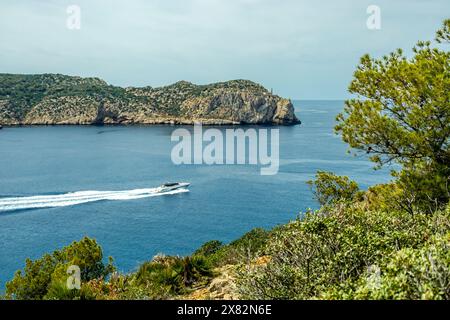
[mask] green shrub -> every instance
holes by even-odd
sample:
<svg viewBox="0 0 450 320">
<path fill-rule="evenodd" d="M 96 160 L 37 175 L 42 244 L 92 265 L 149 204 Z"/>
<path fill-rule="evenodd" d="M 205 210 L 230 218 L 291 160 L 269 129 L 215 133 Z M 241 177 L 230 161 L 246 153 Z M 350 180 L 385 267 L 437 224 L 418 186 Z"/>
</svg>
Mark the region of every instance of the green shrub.
<svg viewBox="0 0 450 320">
<path fill-rule="evenodd" d="M 368 188 L 367 192 L 364 195 L 364 199 L 368 210 L 380 210 L 387 211 L 392 210 L 396 211 L 401 210 L 413 213 L 412 203 L 405 198 L 405 192 L 397 183 L 391 182 L 393 183 L 382 184 L 376 185 Z"/>
<path fill-rule="evenodd" d="M 321 206 L 327 205 L 331 205 L 341 201 L 351 200 L 355 198 L 360 194 L 358 184 L 345 176 L 338 176 L 330 172 L 318 171 L 316 174 L 316 179 L 307 182 L 312 188 L 316 199 Z"/>
<path fill-rule="evenodd" d="M 261 228 L 255 228 L 238 239 L 227 245 L 222 246 L 213 253 L 207 256 L 208 261 L 215 267 L 222 266 L 228 264 L 235 264 L 252 260 L 263 252 L 268 242 L 271 233 Z"/>
<path fill-rule="evenodd" d="M 45 254 L 42 258 L 35 260 L 27 259 L 24 270 L 17 271 L 13 279 L 6 284 L 6 298 L 33 300 L 48 299 L 72 299 L 79 295 L 79 290 L 69 290 L 66 284 L 68 277 L 67 270 L 69 266 L 74 265 L 79 266 L 81 273 L 81 282 L 86 282 L 94 279 L 107 277 L 114 269 L 111 257 L 107 266 L 103 262 L 103 255 L 102 250 L 95 240 L 86 237 L 78 242 L 74 242 L 70 245 L 60 250 L 55 251 L 51 254 Z"/>
<path fill-rule="evenodd" d="M 210 256 L 215 253 L 220 249 L 223 247 L 223 243 L 221 241 L 215 240 L 211 240 L 213 241 L 209 241 L 204 244 L 198 249 L 194 252 L 194 255 L 199 255 L 207 257 Z"/>
<path fill-rule="evenodd" d="M 157 256 L 152 261 L 142 264 L 134 277 L 137 285 L 145 288 L 149 297 L 154 299 L 165 298 L 176 294 L 180 294 L 191 288 L 195 285 L 209 279 L 213 274 L 211 268 L 206 259 L 202 256 L 183 257 Z"/>
<path fill-rule="evenodd" d="M 239 287 L 243 297 L 254 299 L 308 299 L 320 297 L 324 293 L 337 288 L 343 283 L 357 281 L 366 271 L 369 266 L 376 265 L 387 256 L 403 249 L 418 249 L 433 235 L 446 234 L 449 230 L 450 210 L 436 212 L 432 217 L 422 214 L 411 214 L 404 211 L 386 211 L 368 210 L 363 203 L 349 204 L 342 203 L 334 208 L 307 214 L 302 219 L 293 222 L 273 234 L 267 250 L 271 258 L 266 265 L 245 264 L 241 267 L 239 279 Z"/>
<path fill-rule="evenodd" d="M 381 261 L 381 266 L 376 266 L 370 269 L 361 275 L 360 279 L 354 283 L 347 283 L 341 287 L 324 294 L 322 298 L 331 299 L 380 299 L 384 300 L 388 299 L 415 300 L 421 299 L 432 300 L 450 300 L 450 233 L 446 235 L 434 237 L 421 248 L 405 248 L 395 252 Z"/>
</svg>

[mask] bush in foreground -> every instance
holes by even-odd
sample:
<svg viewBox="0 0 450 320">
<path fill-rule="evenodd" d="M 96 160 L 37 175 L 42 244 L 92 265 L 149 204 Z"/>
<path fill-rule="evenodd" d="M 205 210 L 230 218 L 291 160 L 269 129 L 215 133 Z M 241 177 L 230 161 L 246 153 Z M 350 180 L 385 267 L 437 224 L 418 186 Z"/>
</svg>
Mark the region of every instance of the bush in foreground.
<svg viewBox="0 0 450 320">
<path fill-rule="evenodd" d="M 78 242 L 74 242 L 70 245 L 60 250 L 55 251 L 51 254 L 45 254 L 42 258 L 34 260 L 27 259 L 24 270 L 17 271 L 13 279 L 6 284 L 6 298 L 12 298 L 26 300 L 57 299 L 73 299 L 79 297 L 78 290 L 69 290 L 67 287 L 67 280 L 68 276 L 67 271 L 70 266 L 75 265 L 79 267 L 81 272 L 81 281 L 86 282 L 95 279 L 102 279 L 107 277 L 114 269 L 111 257 L 108 264 L 103 264 L 103 253 L 101 248 L 94 239 L 85 238 Z"/>
<path fill-rule="evenodd" d="M 448 234 L 450 230 L 450 209 L 435 212 L 431 217 L 426 214 L 410 214 L 404 211 L 381 211 L 365 209 L 364 203 L 343 203 L 330 210 L 324 210 L 308 214 L 302 218 L 287 225 L 274 234 L 267 249 L 270 259 L 268 263 L 263 265 L 247 264 L 242 266 L 240 271 L 239 287 L 243 297 L 251 299 L 297 299 L 342 298 L 348 299 L 371 298 L 444 298 L 448 296 L 448 280 L 443 284 L 439 284 L 440 279 L 448 279 L 450 263 L 445 249 L 450 246 Z M 380 290 L 364 291 L 363 283 L 373 269 L 379 270 L 383 285 Z M 409 281 L 401 283 L 403 275 L 410 275 Z M 382 292 L 383 288 L 388 289 L 387 293 Z M 347 284 L 343 290 L 342 283 Z M 424 290 L 428 285 L 429 291 Z"/>
</svg>

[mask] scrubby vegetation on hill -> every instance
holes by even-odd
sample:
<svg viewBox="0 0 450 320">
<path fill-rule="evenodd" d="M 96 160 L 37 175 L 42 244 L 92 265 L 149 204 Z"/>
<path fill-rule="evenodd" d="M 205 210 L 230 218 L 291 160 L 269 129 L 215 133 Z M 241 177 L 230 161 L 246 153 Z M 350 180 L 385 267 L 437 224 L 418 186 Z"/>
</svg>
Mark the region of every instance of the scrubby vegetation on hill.
<svg viewBox="0 0 450 320">
<path fill-rule="evenodd" d="M 99 246 L 93 240 L 84 239 L 52 254 L 56 257 L 67 251 L 76 252 L 78 256 L 69 259 L 55 260 L 47 256 L 32 262 L 28 261 L 23 273 L 17 273 L 12 281 L 7 284 L 6 298 L 27 299 L 208 299 L 224 297 L 223 292 L 234 298 L 259 299 L 450 299 L 450 206 L 430 214 L 417 213 L 412 215 L 404 211 L 371 208 L 366 199 L 355 202 L 342 200 L 331 207 L 307 213 L 296 220 L 269 231 L 256 229 L 228 245 L 224 245 L 216 241 L 205 244 L 191 256 L 185 257 L 157 256 L 140 266 L 137 271 L 127 274 L 117 274 L 112 264 L 105 265 L 100 262 L 101 254 L 86 258 L 88 252 L 99 252 Z M 81 262 L 82 274 L 81 290 L 70 290 L 66 288 L 67 266 Z M 214 284 L 225 272 L 229 273 L 220 286 Z"/>
<path fill-rule="evenodd" d="M 379 208 L 376 201 L 372 197 L 370 205 L 367 200 L 342 199 L 330 206 L 326 206 L 316 212 L 310 212 L 274 232 L 264 253 L 270 258 L 267 263 L 262 265 L 244 264 L 239 269 L 239 287 L 242 297 L 252 299 L 426 299 L 450 299 L 450 207 L 428 214 L 417 212 L 413 214 L 393 208 Z"/>
</svg>

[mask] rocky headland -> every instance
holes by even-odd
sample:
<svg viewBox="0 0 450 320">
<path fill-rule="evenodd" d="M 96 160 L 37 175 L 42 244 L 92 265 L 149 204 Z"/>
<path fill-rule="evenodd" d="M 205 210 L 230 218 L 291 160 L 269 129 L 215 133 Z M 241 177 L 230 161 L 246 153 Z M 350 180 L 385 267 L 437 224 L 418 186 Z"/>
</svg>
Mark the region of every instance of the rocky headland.
<svg viewBox="0 0 450 320">
<path fill-rule="evenodd" d="M 191 124 L 198 122 L 207 125 L 253 124 L 293 125 L 300 123 L 294 113 L 294 108 L 290 100 L 273 94 L 262 86 L 247 80 L 236 80 L 206 85 L 196 85 L 184 80 L 171 85 L 157 88 L 149 87 L 123 87 L 113 86 L 98 78 L 86 78 L 54 74 L 26 75 L 0 74 L 0 124 L 4 126 L 21 125 L 59 125 L 122 124 Z"/>
</svg>

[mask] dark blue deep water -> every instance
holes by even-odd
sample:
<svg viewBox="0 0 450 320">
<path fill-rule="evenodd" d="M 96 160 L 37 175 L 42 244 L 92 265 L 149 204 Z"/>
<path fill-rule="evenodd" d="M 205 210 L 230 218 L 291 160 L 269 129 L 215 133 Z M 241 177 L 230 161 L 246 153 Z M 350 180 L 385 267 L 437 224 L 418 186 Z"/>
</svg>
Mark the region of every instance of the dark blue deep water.
<svg viewBox="0 0 450 320">
<path fill-rule="evenodd" d="M 343 106 L 343 101 L 296 101 L 297 114 L 304 124 L 293 127 L 280 127 L 280 170 L 276 176 L 261 176 L 259 167 L 246 165 L 240 166 L 175 166 L 169 157 L 174 143 L 169 140 L 174 127 L 169 126 L 101 127 L 64 126 L 60 127 L 21 127 L 0 129 L 0 198 L 58 194 L 90 190 L 127 190 L 155 187 L 166 181 L 191 181 L 190 193 L 121 201 L 102 201 L 64 207 L 0 212 L 0 289 L 11 278 L 16 270 L 23 267 L 26 257 L 35 258 L 87 236 L 95 238 L 102 245 L 105 255 L 113 256 L 119 269 L 125 272 L 133 270 L 142 262 L 161 252 L 182 255 L 189 254 L 207 240 L 216 239 L 227 242 L 256 227 L 269 228 L 292 219 L 309 207 L 317 207 L 305 182 L 318 170 L 327 170 L 346 175 L 359 182 L 362 187 L 389 180 L 388 171 L 374 171 L 370 162 L 362 157 L 354 157 L 346 153 L 347 146 L 333 133 L 334 119 Z"/>
</svg>

